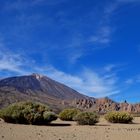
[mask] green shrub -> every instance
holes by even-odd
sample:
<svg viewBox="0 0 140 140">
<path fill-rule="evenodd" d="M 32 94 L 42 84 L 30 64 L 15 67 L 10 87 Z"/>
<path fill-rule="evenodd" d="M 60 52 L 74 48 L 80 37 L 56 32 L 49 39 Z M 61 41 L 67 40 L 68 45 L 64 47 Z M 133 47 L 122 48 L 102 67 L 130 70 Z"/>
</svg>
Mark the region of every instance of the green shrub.
<svg viewBox="0 0 140 140">
<path fill-rule="evenodd" d="M 73 121 L 75 116 L 81 111 L 77 109 L 64 109 L 61 113 L 60 111 L 59 117 L 61 120 L 68 121 Z"/>
<path fill-rule="evenodd" d="M 57 115 L 53 112 L 49 112 L 45 111 L 43 114 L 43 115 L 45 122 L 49 122 L 48 123 L 52 121 L 57 119 Z"/>
<path fill-rule="evenodd" d="M 93 125 L 99 121 L 99 116 L 94 112 L 80 112 L 82 113 L 78 113 L 75 117 L 74 120 L 80 125 Z"/>
<path fill-rule="evenodd" d="M 109 122 L 114 123 L 128 123 L 132 122 L 133 118 L 129 113 L 123 112 L 109 112 L 109 113 L 105 115 L 105 119 Z"/>
<path fill-rule="evenodd" d="M 16 103 L 11 105 L 4 109 L 0 111 L 0 117 L 6 122 L 12 123 L 27 124 L 47 124 L 54 120 L 58 119 L 57 118 L 56 114 L 52 112 L 50 112 L 50 109 L 46 106 L 42 104 L 29 102 L 19 102 L 21 103 Z M 46 119 L 45 114 L 48 114 L 48 119 Z"/>
</svg>

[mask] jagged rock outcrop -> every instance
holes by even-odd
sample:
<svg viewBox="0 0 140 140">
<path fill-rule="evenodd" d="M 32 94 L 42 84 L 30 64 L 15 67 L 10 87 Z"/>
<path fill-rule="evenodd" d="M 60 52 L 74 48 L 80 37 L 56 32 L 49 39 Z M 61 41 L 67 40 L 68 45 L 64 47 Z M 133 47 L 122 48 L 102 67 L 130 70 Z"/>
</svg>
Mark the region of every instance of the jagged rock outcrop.
<svg viewBox="0 0 140 140">
<path fill-rule="evenodd" d="M 96 99 L 94 98 L 88 98 L 86 99 L 78 99 L 76 102 L 76 107 L 78 108 L 87 109 L 91 108 L 95 103 L 96 105 Z"/>
<path fill-rule="evenodd" d="M 107 98 L 101 98 L 97 99 L 93 98 L 84 99 L 80 99 L 76 101 L 76 107 L 84 110 L 95 111 L 96 111 L 102 114 L 103 112 L 103 114 L 109 111 L 124 111 L 132 113 L 140 113 L 140 104 L 130 104 L 126 102 L 122 103 L 118 103 L 106 97 Z"/>
</svg>

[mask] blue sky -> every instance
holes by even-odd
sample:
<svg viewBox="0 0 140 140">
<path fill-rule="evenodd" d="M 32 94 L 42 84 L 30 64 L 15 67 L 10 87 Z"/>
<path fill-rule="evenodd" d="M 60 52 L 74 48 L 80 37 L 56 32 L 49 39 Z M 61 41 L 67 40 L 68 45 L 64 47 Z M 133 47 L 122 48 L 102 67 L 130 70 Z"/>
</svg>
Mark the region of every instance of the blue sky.
<svg viewBox="0 0 140 140">
<path fill-rule="evenodd" d="M 127 100 L 130 102 L 140 102 L 140 25 L 140 0 L 92 0 L 27 0 L 0 0 L 1 5 L 0 6 L 0 78 L 18 75 L 27 75 L 35 72 L 46 75 L 77 90 L 78 91 L 87 95 L 95 97 L 101 97 L 108 96 L 115 100 L 120 101 Z"/>
</svg>

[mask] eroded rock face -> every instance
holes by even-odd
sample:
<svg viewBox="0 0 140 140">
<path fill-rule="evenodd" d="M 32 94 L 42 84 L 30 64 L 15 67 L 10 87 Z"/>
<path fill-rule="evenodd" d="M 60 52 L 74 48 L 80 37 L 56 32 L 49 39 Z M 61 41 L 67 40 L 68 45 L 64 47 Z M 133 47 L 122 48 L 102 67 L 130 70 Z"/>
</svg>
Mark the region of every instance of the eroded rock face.
<svg viewBox="0 0 140 140">
<path fill-rule="evenodd" d="M 90 98 L 88 99 L 80 99 L 76 101 L 76 106 L 77 108 L 88 109 L 92 107 L 92 105 L 93 107 L 95 103 L 96 105 L 96 99 L 94 98 Z"/>
<path fill-rule="evenodd" d="M 106 98 L 95 99 L 95 98 L 84 99 L 80 99 L 76 101 L 76 107 L 84 110 L 96 111 L 100 113 L 105 113 L 109 111 L 124 111 L 132 113 L 139 113 L 140 111 L 140 104 L 130 104 L 126 102 L 122 103 L 118 103 L 113 101 L 110 99 L 106 97 Z"/>
</svg>

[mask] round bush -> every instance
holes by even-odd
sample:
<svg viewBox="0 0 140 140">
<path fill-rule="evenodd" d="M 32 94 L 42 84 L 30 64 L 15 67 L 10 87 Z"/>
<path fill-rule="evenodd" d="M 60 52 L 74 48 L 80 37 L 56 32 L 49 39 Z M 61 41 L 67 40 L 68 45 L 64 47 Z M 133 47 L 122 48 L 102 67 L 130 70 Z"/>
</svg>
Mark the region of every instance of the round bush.
<svg viewBox="0 0 140 140">
<path fill-rule="evenodd" d="M 50 122 L 56 120 L 57 118 L 56 114 L 54 112 L 50 112 L 46 111 L 43 113 L 43 115 L 45 122 Z"/>
<path fill-rule="evenodd" d="M 133 118 L 129 113 L 123 112 L 110 112 L 105 115 L 105 119 L 109 122 L 114 123 L 131 123 L 133 119 Z"/>
<path fill-rule="evenodd" d="M 94 112 L 82 112 L 78 114 L 77 114 L 74 119 L 79 125 L 93 125 L 99 121 L 99 116 Z"/>
<path fill-rule="evenodd" d="M 50 112 L 50 109 L 46 106 L 42 104 L 38 103 L 28 102 L 19 102 L 21 103 L 16 103 L 11 105 L 4 109 L 0 111 L 0 117 L 6 122 L 12 123 L 27 124 L 47 124 L 54 120 L 58 119 L 57 118 L 56 114 L 52 112 Z M 45 114 L 47 114 L 48 112 L 48 118 L 50 119 L 46 119 Z"/>
<path fill-rule="evenodd" d="M 68 121 L 73 121 L 75 116 L 81 111 L 77 109 L 64 109 L 61 113 L 60 111 L 59 117 L 61 120 Z"/>
</svg>

